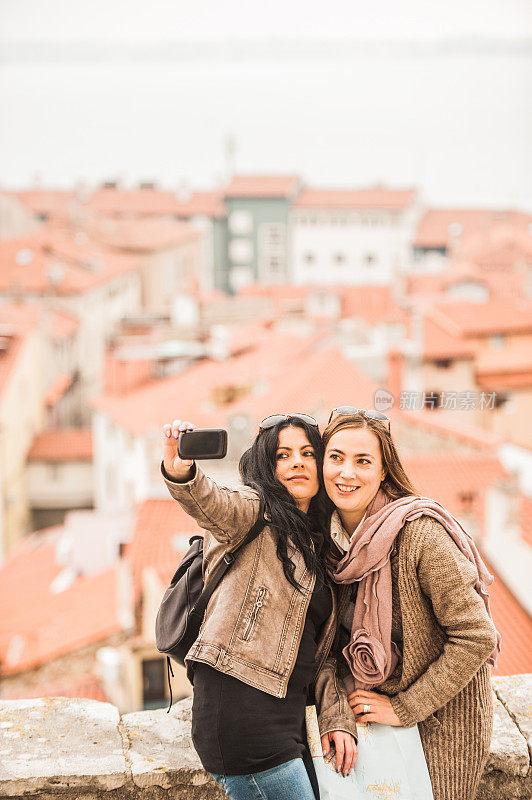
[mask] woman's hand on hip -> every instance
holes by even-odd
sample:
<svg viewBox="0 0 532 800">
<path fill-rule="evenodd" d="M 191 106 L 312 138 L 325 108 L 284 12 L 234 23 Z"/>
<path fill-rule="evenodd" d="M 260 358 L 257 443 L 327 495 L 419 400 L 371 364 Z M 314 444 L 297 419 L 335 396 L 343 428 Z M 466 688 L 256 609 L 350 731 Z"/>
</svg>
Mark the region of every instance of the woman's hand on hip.
<svg viewBox="0 0 532 800">
<path fill-rule="evenodd" d="M 190 476 L 193 460 L 183 460 L 179 458 L 178 451 L 178 439 L 180 432 L 194 430 L 195 425 L 187 421 L 182 421 L 176 418 L 172 423 L 168 423 L 163 426 L 163 462 L 165 471 L 170 478 L 179 481 L 186 481 Z"/>
<path fill-rule="evenodd" d="M 323 752 L 325 759 L 329 754 L 333 745 L 336 753 L 336 771 L 347 777 L 354 766 L 357 756 L 357 747 L 355 739 L 352 734 L 339 730 L 326 733 L 321 738 Z"/>
<path fill-rule="evenodd" d="M 403 725 L 394 710 L 389 697 L 386 695 L 375 692 L 362 690 L 356 690 L 348 696 L 348 702 L 353 711 L 357 722 L 364 723 L 368 723 L 375 722 L 387 725 L 399 727 Z"/>
</svg>

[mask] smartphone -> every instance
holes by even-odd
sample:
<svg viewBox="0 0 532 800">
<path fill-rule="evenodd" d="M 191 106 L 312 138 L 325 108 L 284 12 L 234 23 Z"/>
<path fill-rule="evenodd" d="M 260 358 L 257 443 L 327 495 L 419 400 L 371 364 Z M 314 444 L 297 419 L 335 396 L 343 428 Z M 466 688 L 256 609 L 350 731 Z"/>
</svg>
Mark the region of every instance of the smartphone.
<svg viewBox="0 0 532 800">
<path fill-rule="evenodd" d="M 208 459 L 220 459 L 224 458 L 227 452 L 227 431 L 224 429 L 196 429 L 194 430 L 181 432 L 178 439 L 178 454 L 181 459 L 205 460 Z"/>
</svg>

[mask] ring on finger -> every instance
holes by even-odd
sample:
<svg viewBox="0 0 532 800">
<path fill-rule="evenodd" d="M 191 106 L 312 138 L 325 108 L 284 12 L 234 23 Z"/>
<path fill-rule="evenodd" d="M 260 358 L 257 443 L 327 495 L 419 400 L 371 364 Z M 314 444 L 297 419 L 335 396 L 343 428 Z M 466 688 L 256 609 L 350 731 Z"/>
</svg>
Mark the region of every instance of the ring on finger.
<svg viewBox="0 0 532 800">
<path fill-rule="evenodd" d="M 363 712 L 364 714 L 371 713 L 371 706 L 367 704 L 364 704 L 363 707 Z"/>
</svg>

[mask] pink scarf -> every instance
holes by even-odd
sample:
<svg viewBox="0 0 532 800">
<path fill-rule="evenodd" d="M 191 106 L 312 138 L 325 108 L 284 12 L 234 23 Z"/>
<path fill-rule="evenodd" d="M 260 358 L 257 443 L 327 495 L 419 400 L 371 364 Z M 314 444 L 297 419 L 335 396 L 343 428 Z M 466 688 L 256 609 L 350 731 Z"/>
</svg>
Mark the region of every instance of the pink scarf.
<svg viewBox="0 0 532 800">
<path fill-rule="evenodd" d="M 475 588 L 484 601 L 488 613 L 491 617 L 487 588 L 493 581 L 493 577 L 488 571 L 471 537 L 454 517 L 439 503 L 431 499 L 412 495 L 392 501 L 381 488 L 368 507 L 366 517 L 353 536 L 347 553 L 333 568 L 331 574 L 334 581 L 340 584 L 358 583 L 353 622 L 351 642 L 343 651 L 351 670 L 356 688 L 368 690 L 380 685 L 392 674 L 401 656 L 391 637 L 392 609 L 392 586 L 390 557 L 395 539 L 405 523 L 425 515 L 432 517 L 443 525 L 464 555 L 476 566 L 479 577 Z M 500 646 L 499 634 L 497 646 L 488 659 L 488 663 L 495 665 Z"/>
</svg>

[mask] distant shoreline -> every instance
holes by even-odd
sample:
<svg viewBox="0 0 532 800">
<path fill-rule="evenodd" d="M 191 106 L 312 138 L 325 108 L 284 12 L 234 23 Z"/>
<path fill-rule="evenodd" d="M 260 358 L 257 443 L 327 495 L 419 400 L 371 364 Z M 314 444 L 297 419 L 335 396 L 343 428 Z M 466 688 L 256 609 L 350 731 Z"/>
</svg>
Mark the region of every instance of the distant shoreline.
<svg viewBox="0 0 532 800">
<path fill-rule="evenodd" d="M 47 62 L 51 63 L 154 62 L 259 60 L 272 57 L 289 61 L 310 58 L 320 60 L 341 60 L 362 55 L 403 57 L 458 56 L 477 55 L 500 56 L 532 56 L 532 39 L 457 38 L 428 40 L 338 39 L 311 40 L 293 39 L 240 39 L 122 43 L 98 41 L 38 42 L 0 42 L 0 64 Z"/>
</svg>

